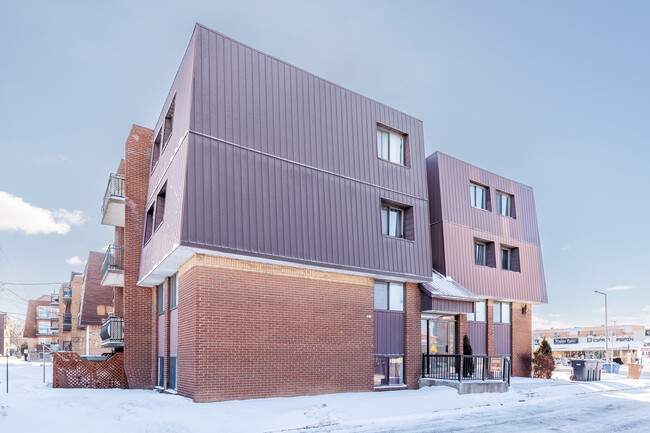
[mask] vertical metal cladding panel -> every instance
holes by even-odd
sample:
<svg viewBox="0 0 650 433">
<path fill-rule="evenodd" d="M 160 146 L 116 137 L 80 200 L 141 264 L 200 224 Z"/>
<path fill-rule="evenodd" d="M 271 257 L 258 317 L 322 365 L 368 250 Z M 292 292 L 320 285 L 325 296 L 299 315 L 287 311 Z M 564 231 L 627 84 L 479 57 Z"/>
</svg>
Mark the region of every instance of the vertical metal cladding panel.
<svg viewBox="0 0 650 433">
<path fill-rule="evenodd" d="M 445 273 L 476 294 L 482 296 L 531 302 L 547 302 L 547 297 L 532 189 L 438 152 L 427 159 L 427 166 L 430 178 L 437 177 L 440 190 L 439 194 L 442 229 L 433 225 L 432 236 L 434 265 L 444 268 Z M 494 242 L 496 257 L 496 267 L 485 267 L 474 265 L 474 239 Z M 470 205 L 469 186 L 473 182 L 488 187 L 492 209 L 485 210 L 474 208 Z M 519 248 L 519 261 L 521 273 L 501 270 L 500 250 L 502 246 Z M 516 218 L 504 217 L 497 213 L 496 195 L 498 191 L 513 195 L 516 208 Z M 431 213 L 436 214 L 436 197 L 429 197 L 433 202 Z M 435 182 L 430 179 L 429 184 L 435 186 Z"/>
<path fill-rule="evenodd" d="M 450 313 L 472 313 L 474 310 L 472 302 L 461 301 L 445 299 L 433 298 L 432 301 L 432 311 L 443 313 L 447 312 Z"/>
<path fill-rule="evenodd" d="M 173 130 L 169 139 L 161 150 L 160 158 L 151 174 L 148 182 L 146 207 L 145 212 L 153 203 L 161 187 L 167 182 L 163 222 L 147 243 L 142 248 L 138 280 L 141 280 L 150 273 L 161 260 L 180 242 L 181 234 L 183 195 L 185 188 L 185 180 L 187 149 L 187 134 L 189 129 L 190 113 L 192 109 L 192 88 L 195 54 L 196 30 L 193 35 L 162 109 L 154 131 L 154 139 L 160 129 L 164 127 L 164 120 L 170 104 L 174 98 Z"/>
<path fill-rule="evenodd" d="M 472 349 L 473 354 L 478 355 L 487 355 L 487 333 L 486 322 L 481 322 L 467 321 L 467 333 Z"/>
<path fill-rule="evenodd" d="M 430 259 L 427 194 L 422 123 L 418 120 L 324 80 L 205 28 L 197 26 L 192 115 L 182 240 L 184 244 L 228 252 L 373 273 L 379 272 L 404 276 L 419 281 L 430 277 Z M 380 206 L 382 197 L 413 207 L 415 241 L 387 239 L 381 235 Z M 407 134 L 410 166 L 401 166 L 377 158 L 376 129 L 379 123 Z"/>
<path fill-rule="evenodd" d="M 178 307 L 170 311 L 170 351 L 169 349 L 170 356 L 177 356 L 178 352 Z"/>
<path fill-rule="evenodd" d="M 161 357 L 165 356 L 165 341 L 166 337 L 165 326 L 165 319 L 166 315 L 162 314 L 157 316 L 157 354 Z"/>
<path fill-rule="evenodd" d="M 511 343 L 511 324 L 502 324 L 494 323 L 494 342 L 495 346 L 494 353 L 496 355 L 511 355 L 512 346 Z"/>
<path fill-rule="evenodd" d="M 374 332 L 374 353 L 377 355 L 403 355 L 405 348 L 405 314 L 400 312 L 375 311 Z"/>
</svg>

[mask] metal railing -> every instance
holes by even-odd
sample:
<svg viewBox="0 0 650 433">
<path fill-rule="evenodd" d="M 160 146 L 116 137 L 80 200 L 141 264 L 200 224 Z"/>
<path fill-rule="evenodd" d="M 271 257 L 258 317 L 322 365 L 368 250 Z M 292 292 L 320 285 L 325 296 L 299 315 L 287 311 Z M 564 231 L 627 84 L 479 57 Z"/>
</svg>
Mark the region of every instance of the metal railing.
<svg viewBox="0 0 650 433">
<path fill-rule="evenodd" d="M 123 346 L 124 340 L 124 319 L 116 316 L 109 316 L 104 322 L 101 329 L 100 336 L 102 340 L 102 347 L 119 347 Z"/>
<path fill-rule="evenodd" d="M 510 383 L 511 371 L 511 365 L 510 358 L 506 356 L 459 355 L 434 355 L 422 354 L 422 378 L 428 378 L 459 381 L 502 381 Z"/>
<path fill-rule="evenodd" d="M 51 328 L 47 327 L 49 328 L 38 328 L 36 332 L 37 337 L 38 336 L 54 336 L 58 335 L 58 328 L 56 329 Z"/>
<path fill-rule="evenodd" d="M 107 204 L 109 199 L 112 197 L 125 198 L 124 187 L 124 176 L 116 174 L 110 174 L 109 180 L 107 186 L 102 204 L 101 210 L 103 215 Z"/>
<path fill-rule="evenodd" d="M 64 288 L 63 293 L 63 300 L 64 302 L 68 302 L 71 301 L 72 295 L 72 291 L 71 287 L 66 287 L 68 288 Z"/>
<path fill-rule="evenodd" d="M 72 326 L 71 315 L 70 313 L 64 313 L 63 316 L 62 329 L 64 332 L 69 331 L 71 331 Z"/>
<path fill-rule="evenodd" d="M 110 245 L 107 249 L 102 265 L 101 271 L 101 275 L 104 276 L 108 270 L 123 270 L 123 248 Z"/>
<path fill-rule="evenodd" d="M 50 305 L 53 306 L 58 306 L 59 304 L 59 295 L 58 293 L 54 293 L 52 294 L 51 295 L 51 300 Z"/>
</svg>

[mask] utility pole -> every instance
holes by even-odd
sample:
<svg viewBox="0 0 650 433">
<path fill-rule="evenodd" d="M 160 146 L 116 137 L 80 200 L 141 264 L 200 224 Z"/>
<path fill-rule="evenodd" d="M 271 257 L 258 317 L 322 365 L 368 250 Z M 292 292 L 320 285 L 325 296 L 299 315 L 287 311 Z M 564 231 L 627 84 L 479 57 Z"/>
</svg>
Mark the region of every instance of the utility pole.
<svg viewBox="0 0 650 433">
<path fill-rule="evenodd" d="M 594 291 L 594 292 L 605 296 L 605 327 L 606 337 L 605 341 L 606 345 L 605 350 L 605 356 L 607 359 L 607 353 L 609 350 L 608 346 L 609 334 L 608 326 L 607 309 L 607 294 L 603 292 L 598 291 Z M 610 363 L 614 362 L 613 361 L 613 357 L 610 357 Z"/>
<path fill-rule="evenodd" d="M 613 355 L 615 342 L 616 332 L 616 320 L 612 320 L 613 324 L 612 335 L 612 349 L 611 347 L 612 354 L 611 352 L 612 359 L 613 361 Z M 620 358 L 620 353 L 619 356 Z"/>
</svg>

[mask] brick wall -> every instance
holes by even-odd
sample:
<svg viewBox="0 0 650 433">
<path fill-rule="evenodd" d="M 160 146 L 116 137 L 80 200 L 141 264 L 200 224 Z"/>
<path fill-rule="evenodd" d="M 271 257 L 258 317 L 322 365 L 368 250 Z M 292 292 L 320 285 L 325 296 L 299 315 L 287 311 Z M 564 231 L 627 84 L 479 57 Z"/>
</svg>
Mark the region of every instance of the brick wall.
<svg viewBox="0 0 650 433">
<path fill-rule="evenodd" d="M 211 401 L 373 390 L 373 305 L 374 287 L 372 278 L 359 277 L 209 256 L 196 255 L 179 270 L 179 324 L 178 392 L 200 402 Z M 407 290 L 409 301 L 413 296 L 413 287 Z"/>
<path fill-rule="evenodd" d="M 522 307 L 526 304 L 518 303 L 512 303 L 512 309 L 511 313 L 512 323 L 512 337 L 511 335 L 512 348 L 513 376 L 524 377 L 531 377 L 531 369 L 530 358 L 532 350 L 532 309 L 529 304 L 526 315 L 522 314 Z"/>
<path fill-rule="evenodd" d="M 405 348 L 404 375 L 405 383 L 409 389 L 417 389 L 419 386 L 419 379 L 422 373 L 421 335 L 420 289 L 418 283 L 405 283 L 405 313 L 406 317 L 405 332 Z"/>
<path fill-rule="evenodd" d="M 100 334 L 101 330 L 101 325 L 89 325 L 85 328 L 87 343 L 87 351 L 86 355 L 94 356 L 99 355 L 105 352 L 110 351 L 101 347 L 101 338 Z"/>
<path fill-rule="evenodd" d="M 490 300 L 486 300 L 486 318 L 487 338 L 486 342 L 487 348 L 487 356 L 493 356 L 495 352 L 494 341 L 494 301 Z"/>
<path fill-rule="evenodd" d="M 466 314 L 461 314 L 456 316 L 456 327 L 457 331 L 456 335 L 457 347 L 457 353 L 464 354 L 464 350 L 463 341 L 465 335 L 467 335 L 467 318 Z"/>
<path fill-rule="evenodd" d="M 125 153 L 125 210 L 124 251 L 125 285 L 122 296 L 123 304 L 121 310 L 124 315 L 124 333 L 125 347 L 124 356 L 125 368 L 130 388 L 151 388 L 154 382 L 155 354 L 155 305 L 153 288 L 137 287 L 144 210 L 148 177 L 149 153 L 152 137 L 152 130 L 134 125 L 131 130 L 127 139 Z"/>
</svg>

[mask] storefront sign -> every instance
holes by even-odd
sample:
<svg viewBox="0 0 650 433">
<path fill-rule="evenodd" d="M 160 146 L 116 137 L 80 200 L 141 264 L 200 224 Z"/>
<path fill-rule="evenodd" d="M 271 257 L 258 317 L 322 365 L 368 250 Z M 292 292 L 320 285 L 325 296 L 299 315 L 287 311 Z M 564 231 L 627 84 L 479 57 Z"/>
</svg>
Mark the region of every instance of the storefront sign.
<svg viewBox="0 0 650 433">
<path fill-rule="evenodd" d="M 577 337 L 573 337 L 575 338 L 554 338 L 554 344 L 578 344 L 579 340 Z"/>
<path fill-rule="evenodd" d="M 499 372 L 501 371 L 501 367 L 502 361 L 501 359 L 492 359 L 491 362 L 490 368 L 492 372 Z"/>
</svg>

